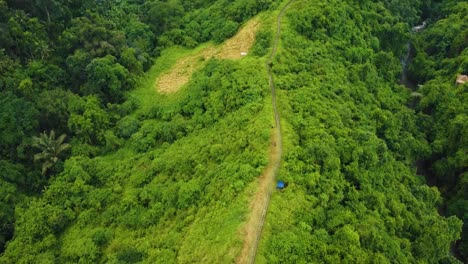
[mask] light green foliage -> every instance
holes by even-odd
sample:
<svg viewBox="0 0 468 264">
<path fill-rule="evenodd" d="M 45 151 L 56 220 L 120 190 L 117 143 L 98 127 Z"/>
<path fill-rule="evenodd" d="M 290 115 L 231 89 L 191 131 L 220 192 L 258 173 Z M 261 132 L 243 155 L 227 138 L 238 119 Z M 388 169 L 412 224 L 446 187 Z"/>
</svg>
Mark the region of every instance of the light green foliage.
<svg viewBox="0 0 468 264">
<path fill-rule="evenodd" d="M 127 155 L 87 158 L 77 155 L 66 161 L 63 172 L 58 175 L 38 202 L 18 214 L 22 217 L 18 224 L 24 226 L 18 231 L 16 240 L 28 244 L 23 252 L 13 241 L 5 253 L 3 260 L 26 261 L 40 250 L 53 254 L 55 261 L 64 262 L 103 262 L 132 263 L 139 260 L 151 263 L 190 263 L 197 259 L 206 263 L 232 262 L 240 251 L 241 241 L 238 233 L 247 211 L 247 193 L 251 191 L 250 185 L 260 174 L 266 163 L 266 155 L 271 120 L 269 108 L 264 106 L 268 89 L 261 62 L 253 61 L 238 62 L 214 60 L 194 76 L 194 80 L 178 96 L 164 102 L 164 98 L 154 97 L 161 102 L 157 110 L 148 109 L 153 114 L 141 113 L 136 117 L 128 116 L 120 122 L 116 134 L 131 138 L 123 151 L 127 151 Z M 93 96 L 72 103 L 69 126 L 85 144 L 99 139 L 101 135 L 108 138 L 98 101 Z M 25 222 L 39 207 L 53 215 L 54 219 L 35 220 L 34 230 L 26 229 L 29 222 Z M 25 238 L 33 235 L 38 238 L 31 241 Z M 61 211 L 55 211 L 60 204 Z"/>
<path fill-rule="evenodd" d="M 210 59 L 194 73 L 190 82 L 175 94 L 159 95 L 154 86 L 157 77 L 181 59 L 232 36 L 245 21 L 263 11 L 272 10 L 283 3 L 270 0 L 168 0 L 76 1 L 40 0 L 0 1 L 0 204 L 0 263 L 233 263 L 242 249 L 241 232 L 258 179 L 267 163 L 272 117 L 268 81 L 263 58 L 271 48 L 276 11 L 260 14 L 261 27 L 250 55 L 238 60 Z M 456 217 L 440 217 L 436 209 L 448 192 L 447 211 L 466 221 L 467 182 L 466 169 L 466 86 L 452 86 L 456 74 L 467 74 L 466 29 L 467 4 L 462 1 L 373 1 L 303 0 L 294 2 L 283 21 L 283 31 L 278 54 L 272 63 L 284 131 L 284 154 L 279 177 L 290 184 L 285 190 L 274 194 L 260 248 L 258 263 L 456 263 L 455 257 L 449 255 L 449 245 L 459 237 L 461 223 Z M 53 131 L 70 136 L 71 154 L 62 164 L 64 138 L 56 139 L 48 133 L 42 135 L 44 152 L 39 157 L 56 166 L 46 171 L 50 177 L 41 177 L 41 167 L 34 163 L 33 137 L 44 131 Z M 397 83 L 402 70 L 400 60 L 406 53 L 406 44 L 412 38 L 416 54 L 408 75 L 422 84 L 416 97 Z M 430 170 L 442 187 L 428 187 L 421 176 L 416 175 L 415 163 L 422 160 L 433 165 Z M 429 27 L 413 38 L 409 29 L 429 17 Z M 458 246 L 466 249 L 466 238 Z"/>
<path fill-rule="evenodd" d="M 37 0 L 11 1 L 0 0 L 0 101 L 1 105 L 0 160 L 1 175 L 0 184 L 0 249 L 3 253 L 4 243 L 15 235 L 0 263 L 92 263 L 101 262 L 112 263 L 133 262 L 150 259 L 149 263 L 176 261 L 177 251 L 183 246 L 185 252 L 179 256 L 189 262 L 192 245 L 200 245 L 200 256 L 218 247 L 218 255 L 207 258 L 213 263 L 220 259 L 232 261 L 240 245 L 237 233 L 245 213 L 246 187 L 260 172 L 265 163 L 265 155 L 269 132 L 269 110 L 264 108 L 266 85 L 262 65 L 255 63 L 211 62 L 209 71 L 201 73 L 197 84 L 192 84 L 196 97 L 187 92 L 166 102 L 166 98 L 155 95 L 153 74 L 146 77 L 151 84 L 146 87 L 144 96 L 127 100 L 128 92 L 134 87 L 136 78 L 153 65 L 153 55 L 158 56 L 166 36 L 167 42 L 193 47 L 214 37 L 220 42 L 234 34 L 245 20 L 270 7 L 272 1 L 216 1 L 196 3 L 192 1 L 48 1 Z M 44 134 L 39 141 L 43 152 L 35 157 L 45 165 L 42 171 L 51 177 L 40 177 L 41 167 L 33 163 L 37 148 L 32 147 L 33 137 L 44 131 L 69 134 L 72 157 L 62 164 L 63 139 Z M 214 221 L 219 229 L 211 231 L 209 243 L 201 244 L 190 242 L 182 245 L 182 239 L 193 225 L 194 232 L 186 241 L 196 241 Z M 221 205 L 210 204 L 213 194 L 224 197 Z M 168 60 L 157 61 L 157 65 L 167 69 Z M 230 238 L 226 241 L 216 238 L 221 232 Z M 159 111 L 147 111 L 147 101 Z M 220 148 L 211 149 L 212 138 Z M 226 210 L 221 214 L 216 213 L 215 206 Z M 196 214 L 202 206 L 208 208 L 204 213 Z M 105 153 L 109 158 L 91 158 Z M 220 178 L 212 183 L 207 175 Z M 148 232 L 142 236 L 139 230 L 147 228 Z M 231 142 L 230 148 L 224 148 L 225 142 Z M 140 239 L 152 238 L 151 244 Z M 210 74 L 218 75 L 210 82 Z M 162 180 L 151 183 L 160 175 Z M 191 154 L 191 160 L 186 159 L 185 154 Z M 167 162 L 172 167 L 160 167 Z M 223 79 L 233 72 L 232 78 Z"/>
</svg>

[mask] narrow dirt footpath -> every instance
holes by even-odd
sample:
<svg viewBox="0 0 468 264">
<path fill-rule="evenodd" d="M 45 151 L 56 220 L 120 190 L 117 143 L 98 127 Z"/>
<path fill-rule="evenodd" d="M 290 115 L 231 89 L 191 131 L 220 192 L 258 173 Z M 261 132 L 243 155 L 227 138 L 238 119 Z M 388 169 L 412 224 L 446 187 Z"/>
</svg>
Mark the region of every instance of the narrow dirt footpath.
<svg viewBox="0 0 468 264">
<path fill-rule="evenodd" d="M 275 124 L 271 138 L 269 153 L 269 159 L 268 164 L 263 173 L 259 179 L 259 186 L 250 205 L 250 213 L 249 218 L 244 228 L 244 244 L 240 255 L 237 260 L 237 264 L 251 264 L 255 262 L 258 244 L 261 237 L 263 227 L 270 199 L 271 194 L 274 189 L 276 176 L 280 165 L 282 153 L 282 139 L 280 122 L 280 118 L 277 107 L 276 90 L 273 78 L 271 65 L 277 51 L 280 38 L 281 28 L 281 20 L 286 10 L 294 0 L 290 0 L 283 8 L 277 18 L 277 28 L 271 53 L 266 63 L 269 79 L 269 84 L 271 89 L 273 110 L 274 110 Z"/>
</svg>

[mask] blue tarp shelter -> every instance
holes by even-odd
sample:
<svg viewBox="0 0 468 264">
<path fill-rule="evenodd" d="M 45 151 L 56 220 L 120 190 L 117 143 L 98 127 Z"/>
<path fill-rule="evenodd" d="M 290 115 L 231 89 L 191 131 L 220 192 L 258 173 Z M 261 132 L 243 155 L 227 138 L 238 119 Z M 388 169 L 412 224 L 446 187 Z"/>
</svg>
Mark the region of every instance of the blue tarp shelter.
<svg viewBox="0 0 468 264">
<path fill-rule="evenodd" d="M 277 184 L 277 189 L 281 189 L 285 188 L 285 183 L 282 181 L 278 181 Z"/>
</svg>

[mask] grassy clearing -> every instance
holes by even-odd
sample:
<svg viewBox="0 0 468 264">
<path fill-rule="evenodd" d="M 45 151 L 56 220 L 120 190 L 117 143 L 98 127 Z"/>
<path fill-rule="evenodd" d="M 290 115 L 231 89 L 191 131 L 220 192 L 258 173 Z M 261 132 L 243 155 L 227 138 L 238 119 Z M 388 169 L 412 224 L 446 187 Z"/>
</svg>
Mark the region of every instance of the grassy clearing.
<svg viewBox="0 0 468 264">
<path fill-rule="evenodd" d="M 137 89 L 130 92 L 130 100 L 134 100 L 138 102 L 139 106 L 138 112 L 146 111 L 155 105 L 166 104 L 168 100 L 173 101 L 178 99 L 173 96 L 169 97 L 156 93 L 154 89 L 155 85 L 155 80 L 157 80 L 162 73 L 166 72 L 177 63 L 177 61 L 186 57 L 195 55 L 210 46 L 211 44 L 207 43 L 199 46 L 195 49 L 191 50 L 179 47 L 175 47 L 164 50 L 159 58 L 155 61 L 154 65 L 141 79 Z"/>
<path fill-rule="evenodd" d="M 157 77 L 154 86 L 161 94 L 170 94 L 178 91 L 189 82 L 194 72 L 202 68 L 210 58 L 223 59 L 239 59 L 243 57 L 241 53 L 249 51 L 255 41 L 255 35 L 260 25 L 260 21 L 258 17 L 256 17 L 247 22 L 239 31 L 236 35 L 219 46 L 215 46 L 211 43 L 206 44 L 199 47 L 189 54 L 185 54 L 185 56 L 177 56 L 176 62 L 172 64 L 170 70 L 164 72 Z M 173 62 L 175 58 L 171 58 L 171 62 Z"/>
<path fill-rule="evenodd" d="M 240 30 L 235 36 L 228 40 L 218 48 L 218 52 L 215 55 L 216 58 L 223 59 L 239 59 L 243 57 L 242 52 L 247 53 L 255 42 L 255 37 L 256 33 L 260 26 L 260 21 L 258 17 L 248 21 L 244 27 L 240 29 Z"/>
<path fill-rule="evenodd" d="M 169 71 L 164 73 L 159 77 L 155 83 L 155 86 L 158 91 L 163 94 L 168 94 L 177 92 L 182 87 L 189 82 L 193 73 L 204 66 L 206 61 L 214 57 L 217 50 L 211 46 L 201 50 L 193 55 L 187 56 L 180 59 L 173 65 Z"/>
</svg>

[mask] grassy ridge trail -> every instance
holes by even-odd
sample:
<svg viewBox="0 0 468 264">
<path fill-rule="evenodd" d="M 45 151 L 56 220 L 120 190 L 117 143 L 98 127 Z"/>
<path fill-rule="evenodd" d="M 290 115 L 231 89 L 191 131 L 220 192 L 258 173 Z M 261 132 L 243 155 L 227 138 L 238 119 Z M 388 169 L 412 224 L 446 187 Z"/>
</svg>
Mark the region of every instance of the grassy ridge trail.
<svg viewBox="0 0 468 264">
<path fill-rule="evenodd" d="M 274 189 L 275 179 L 280 165 L 282 153 L 282 138 L 279 112 L 277 108 L 276 89 L 273 78 L 271 64 L 277 52 L 281 31 L 281 20 L 285 12 L 293 1 L 291 0 L 281 10 L 277 18 L 277 27 L 272 49 L 271 53 L 266 63 L 266 67 L 268 72 L 269 81 L 269 85 L 271 89 L 273 111 L 274 109 L 275 125 L 271 138 L 268 165 L 259 179 L 259 185 L 256 193 L 255 193 L 250 205 L 250 214 L 244 230 L 244 244 L 240 255 L 237 260 L 237 264 L 251 263 L 255 263 L 256 254 L 259 241 L 261 237 L 263 227 L 272 191 Z"/>
</svg>

